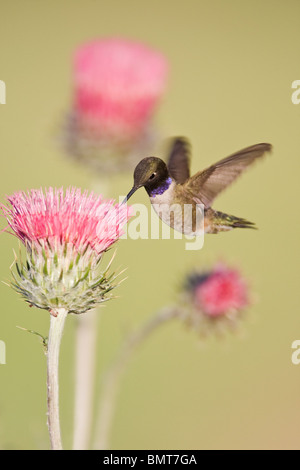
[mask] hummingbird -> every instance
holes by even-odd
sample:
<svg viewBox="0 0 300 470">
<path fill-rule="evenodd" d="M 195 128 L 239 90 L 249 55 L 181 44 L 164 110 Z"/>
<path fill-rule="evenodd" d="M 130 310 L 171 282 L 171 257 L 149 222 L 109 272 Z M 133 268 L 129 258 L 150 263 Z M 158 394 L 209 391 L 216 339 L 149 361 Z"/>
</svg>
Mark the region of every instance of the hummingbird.
<svg viewBox="0 0 300 470">
<path fill-rule="evenodd" d="M 174 229 L 179 231 L 186 235 L 195 236 L 205 233 L 215 234 L 224 231 L 228 231 L 234 228 L 256 228 L 254 223 L 242 218 L 227 214 L 211 208 L 214 199 L 242 173 L 246 168 L 272 149 L 271 144 L 261 143 L 245 148 L 190 176 L 190 145 L 188 140 L 183 137 L 172 138 L 167 164 L 162 159 L 152 156 L 142 159 L 137 165 L 134 171 L 134 184 L 123 202 L 125 203 L 139 188 L 144 187 L 150 199 L 151 204 L 155 211 L 162 220 Z M 201 206 L 202 226 L 200 234 L 197 215 Z M 183 212 L 187 204 L 190 209 L 188 217 L 183 217 Z"/>
</svg>

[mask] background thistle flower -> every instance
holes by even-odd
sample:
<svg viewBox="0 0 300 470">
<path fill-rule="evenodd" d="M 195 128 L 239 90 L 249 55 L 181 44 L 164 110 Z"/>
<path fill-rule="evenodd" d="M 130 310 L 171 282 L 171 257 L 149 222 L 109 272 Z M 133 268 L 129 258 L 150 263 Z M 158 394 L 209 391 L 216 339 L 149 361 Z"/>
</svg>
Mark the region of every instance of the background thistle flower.
<svg viewBox="0 0 300 470">
<path fill-rule="evenodd" d="M 223 264 L 219 264 L 207 271 L 193 271 L 187 275 L 176 303 L 163 308 L 150 317 L 150 319 L 128 337 L 119 351 L 114 362 L 108 372 L 99 408 L 99 414 L 94 448 L 108 449 L 110 432 L 115 409 L 116 398 L 122 375 L 129 361 L 140 345 L 161 326 L 173 320 L 182 319 L 204 337 L 209 331 L 221 332 L 225 324 L 235 325 L 239 316 L 248 304 L 248 286 L 238 270 L 230 268 Z"/>
<path fill-rule="evenodd" d="M 132 169 L 140 158 L 154 144 L 155 136 L 151 122 L 155 110 L 166 86 L 168 64 L 165 58 L 161 53 L 150 48 L 139 42 L 116 38 L 95 40 L 82 45 L 74 52 L 74 88 L 72 109 L 67 118 L 63 131 L 63 140 L 66 151 L 77 159 L 86 161 L 90 165 L 103 172 L 108 173 L 120 172 L 125 169 Z"/>
<path fill-rule="evenodd" d="M 112 200 L 106 201 L 92 193 L 81 193 L 81 189 L 71 188 L 66 190 L 49 188 L 44 194 L 42 190 L 32 190 L 27 193 L 21 191 L 7 198 L 11 207 L 1 206 L 2 210 L 14 235 L 18 237 L 26 247 L 26 258 L 24 262 L 21 255 L 16 260 L 17 275 L 13 273 L 14 281 L 12 285 L 30 305 L 51 311 L 63 307 L 70 313 L 84 313 L 99 303 L 110 298 L 110 291 L 115 287 L 114 274 L 108 274 L 108 267 L 101 272 L 99 267 L 102 260 L 102 254 L 123 234 L 122 229 L 128 218 L 128 209 L 120 205 L 114 205 Z"/>
<path fill-rule="evenodd" d="M 187 275 L 181 295 L 181 302 L 183 307 L 180 315 L 201 334 L 206 334 L 210 328 L 215 328 L 217 331 L 222 330 L 223 326 L 235 326 L 244 309 L 249 305 L 249 290 L 246 281 L 238 270 L 229 267 L 223 264 L 218 264 L 210 270 L 206 271 L 195 271 Z"/>
</svg>

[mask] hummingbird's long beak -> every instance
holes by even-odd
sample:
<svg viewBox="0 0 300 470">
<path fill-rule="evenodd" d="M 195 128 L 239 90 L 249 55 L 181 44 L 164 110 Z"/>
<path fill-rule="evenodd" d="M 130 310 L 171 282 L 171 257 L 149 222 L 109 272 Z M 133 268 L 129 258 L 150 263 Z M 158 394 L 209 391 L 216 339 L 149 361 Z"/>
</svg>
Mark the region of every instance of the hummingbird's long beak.
<svg viewBox="0 0 300 470">
<path fill-rule="evenodd" d="M 129 192 L 123 201 L 122 204 L 125 204 L 128 200 L 135 192 L 138 188 L 139 190 L 139 187 L 135 187 L 135 185 Z"/>
</svg>

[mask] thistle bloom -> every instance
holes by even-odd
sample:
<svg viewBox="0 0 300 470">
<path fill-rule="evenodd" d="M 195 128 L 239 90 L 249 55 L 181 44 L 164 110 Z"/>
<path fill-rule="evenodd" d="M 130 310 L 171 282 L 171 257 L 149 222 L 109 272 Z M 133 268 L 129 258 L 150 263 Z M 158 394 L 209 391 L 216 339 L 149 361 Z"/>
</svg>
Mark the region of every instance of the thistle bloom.
<svg viewBox="0 0 300 470">
<path fill-rule="evenodd" d="M 83 313 L 109 297 L 108 293 L 114 288 L 113 276 L 108 276 L 106 271 L 99 274 L 98 269 L 104 252 L 122 235 L 122 228 L 129 218 L 129 209 L 121 205 L 114 205 L 113 200 L 102 200 L 101 196 L 97 196 L 92 193 L 81 193 L 81 189 L 71 188 L 66 190 L 49 188 L 44 193 L 41 189 L 28 192 L 19 192 L 8 197 L 9 207 L 2 205 L 1 209 L 14 235 L 18 237 L 26 247 L 26 264 L 19 259 L 16 266 L 19 277 L 14 276 L 15 281 L 12 285 L 25 299 L 29 304 L 52 312 L 59 308 L 64 308 L 70 313 Z"/>
<path fill-rule="evenodd" d="M 228 267 L 223 264 L 219 264 L 211 270 L 206 272 L 194 272 L 186 277 L 184 292 L 184 297 L 188 307 L 185 311 L 186 319 L 199 329 L 203 328 L 204 332 L 206 326 L 218 323 L 230 322 L 234 324 L 241 313 L 249 304 L 249 293 L 247 283 L 238 270 Z"/>
<path fill-rule="evenodd" d="M 160 53 L 138 42 L 115 38 L 95 40 L 82 45 L 75 51 L 74 62 L 74 83 L 73 104 L 72 111 L 67 121 L 64 139 L 68 152 L 80 159 L 84 159 L 99 169 L 112 172 L 131 167 L 153 141 L 153 134 L 150 123 L 156 107 L 165 90 L 168 66 L 165 57 Z"/>
</svg>

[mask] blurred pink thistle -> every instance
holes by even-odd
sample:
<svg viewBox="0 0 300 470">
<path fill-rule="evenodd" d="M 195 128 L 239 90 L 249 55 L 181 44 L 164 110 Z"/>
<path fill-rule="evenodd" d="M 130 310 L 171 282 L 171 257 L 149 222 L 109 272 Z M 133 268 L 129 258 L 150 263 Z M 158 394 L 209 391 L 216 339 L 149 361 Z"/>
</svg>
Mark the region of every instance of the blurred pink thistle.
<svg viewBox="0 0 300 470">
<path fill-rule="evenodd" d="M 228 321 L 235 323 L 237 319 L 250 303 L 249 296 L 249 289 L 246 281 L 243 277 L 238 269 L 234 269 L 223 264 L 217 264 L 214 268 L 208 271 L 199 271 L 189 274 L 186 279 L 184 291 L 185 304 L 187 307 L 185 314 L 186 319 L 195 326 L 203 329 L 205 334 L 205 327 Z"/>
<path fill-rule="evenodd" d="M 154 139 L 151 122 L 155 110 L 165 90 L 168 70 L 167 60 L 162 54 L 139 42 L 116 38 L 95 40 L 82 45 L 76 50 L 74 57 L 74 81 L 73 108 L 67 123 L 64 141 L 68 152 L 77 157 L 85 160 L 104 171 L 119 171 L 123 168 L 133 167 L 134 163 L 151 145 Z"/>
<path fill-rule="evenodd" d="M 197 285 L 194 292 L 195 300 L 195 305 L 204 313 L 212 317 L 218 317 L 232 311 L 243 310 L 248 304 L 248 289 L 245 281 L 242 277 L 238 270 L 229 268 L 219 264 L 210 274 L 207 279 Z"/>
<path fill-rule="evenodd" d="M 74 101 L 75 110 L 81 115 L 94 121 L 99 131 L 105 133 L 134 135 L 139 133 L 151 116 L 155 107 L 165 88 L 167 66 L 165 58 L 159 53 L 140 43 L 122 39 L 113 38 L 113 39 L 98 40 L 85 44 L 78 48 L 75 54 L 74 67 L 75 90 Z"/>
</svg>

